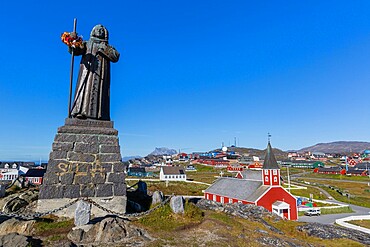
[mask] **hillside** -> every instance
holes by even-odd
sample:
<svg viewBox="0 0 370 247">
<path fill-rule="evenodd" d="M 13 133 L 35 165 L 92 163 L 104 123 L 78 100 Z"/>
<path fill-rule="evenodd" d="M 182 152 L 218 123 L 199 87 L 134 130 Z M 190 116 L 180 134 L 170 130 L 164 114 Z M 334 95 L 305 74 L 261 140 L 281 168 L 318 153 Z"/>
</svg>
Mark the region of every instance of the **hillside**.
<svg viewBox="0 0 370 247">
<path fill-rule="evenodd" d="M 343 154 L 355 152 L 362 152 L 367 149 L 370 149 L 370 142 L 350 141 L 336 141 L 338 142 L 324 143 L 319 143 L 315 145 L 298 150 L 298 152 L 315 152 L 334 153 L 341 153 Z"/>
<path fill-rule="evenodd" d="M 242 155 L 249 156 L 256 156 L 261 158 L 262 159 L 263 159 L 266 153 L 266 149 L 261 150 L 252 148 L 238 147 L 228 147 L 228 151 L 233 151 Z M 275 148 L 273 148 L 273 151 L 275 156 L 278 160 L 282 160 L 287 158 L 287 153 L 279 149 Z M 221 149 L 217 149 L 214 151 L 221 151 Z"/>
</svg>

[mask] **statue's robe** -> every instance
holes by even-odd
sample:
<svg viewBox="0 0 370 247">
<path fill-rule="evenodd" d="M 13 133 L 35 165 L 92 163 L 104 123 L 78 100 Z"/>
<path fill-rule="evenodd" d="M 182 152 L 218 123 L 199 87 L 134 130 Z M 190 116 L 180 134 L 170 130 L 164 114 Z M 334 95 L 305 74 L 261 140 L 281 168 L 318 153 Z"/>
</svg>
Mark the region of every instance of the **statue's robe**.
<svg viewBox="0 0 370 247">
<path fill-rule="evenodd" d="M 86 42 L 84 42 L 84 48 L 78 48 L 74 49 L 74 56 L 82 55 L 74 100 L 71 112 L 72 117 L 96 119 L 101 120 L 110 120 L 110 62 L 117 62 L 119 58 L 119 54 L 117 50 L 108 44 L 107 41 L 103 41 L 95 38 L 91 38 Z M 99 43 L 105 42 L 107 46 L 104 50 L 99 50 Z"/>
</svg>

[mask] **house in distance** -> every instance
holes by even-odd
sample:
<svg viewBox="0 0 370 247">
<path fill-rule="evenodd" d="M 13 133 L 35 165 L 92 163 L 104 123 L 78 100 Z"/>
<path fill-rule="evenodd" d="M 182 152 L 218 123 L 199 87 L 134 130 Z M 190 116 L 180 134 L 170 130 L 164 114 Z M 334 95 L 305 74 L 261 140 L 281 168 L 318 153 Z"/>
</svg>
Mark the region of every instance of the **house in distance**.
<svg viewBox="0 0 370 247">
<path fill-rule="evenodd" d="M 280 169 L 271 148 L 270 142 L 268 142 L 266 154 L 261 172 L 261 179 L 254 173 L 251 179 L 248 179 L 248 176 L 244 178 L 236 178 L 222 177 L 215 181 L 215 183 L 205 190 L 204 197 L 209 200 L 224 203 L 233 203 L 254 204 L 258 206 L 262 206 L 268 210 L 284 218 L 291 220 L 298 220 L 297 199 L 281 186 L 280 173 Z"/>
<path fill-rule="evenodd" d="M 186 181 L 187 177 L 186 176 L 185 170 L 183 167 L 177 166 L 162 166 L 160 172 L 160 180 L 163 181 Z"/>
</svg>

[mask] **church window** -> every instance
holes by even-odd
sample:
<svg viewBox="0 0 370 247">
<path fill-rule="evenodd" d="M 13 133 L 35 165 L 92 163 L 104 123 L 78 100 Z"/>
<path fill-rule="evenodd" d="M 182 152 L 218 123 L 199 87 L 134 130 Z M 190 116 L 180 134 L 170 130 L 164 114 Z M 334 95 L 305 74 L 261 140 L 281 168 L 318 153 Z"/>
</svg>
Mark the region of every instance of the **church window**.
<svg viewBox="0 0 370 247">
<path fill-rule="evenodd" d="M 268 170 L 264 170 L 264 174 L 267 175 L 268 175 Z"/>
<path fill-rule="evenodd" d="M 274 182 L 277 182 L 277 177 L 274 177 Z"/>
<path fill-rule="evenodd" d="M 265 181 L 268 182 L 268 176 L 265 176 Z"/>
<path fill-rule="evenodd" d="M 277 170 L 273 170 L 273 175 L 277 175 Z"/>
</svg>

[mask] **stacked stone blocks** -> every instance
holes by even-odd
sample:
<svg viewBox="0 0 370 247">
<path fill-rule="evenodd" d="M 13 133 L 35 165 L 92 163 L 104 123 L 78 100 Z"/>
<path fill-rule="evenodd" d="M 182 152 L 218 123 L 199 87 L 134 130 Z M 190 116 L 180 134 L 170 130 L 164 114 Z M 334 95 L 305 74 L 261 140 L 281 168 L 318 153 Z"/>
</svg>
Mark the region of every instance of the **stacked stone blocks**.
<svg viewBox="0 0 370 247">
<path fill-rule="evenodd" d="M 59 128 L 54 140 L 49 158 L 47 170 L 44 179 L 43 184 L 40 189 L 40 199 L 72 198 L 87 197 L 101 197 L 122 196 L 126 196 L 126 189 L 124 169 L 124 165 L 121 160 L 120 148 L 118 138 L 118 131 L 113 128 L 113 122 L 109 121 L 71 119 L 67 118 L 64 126 Z"/>
</svg>

